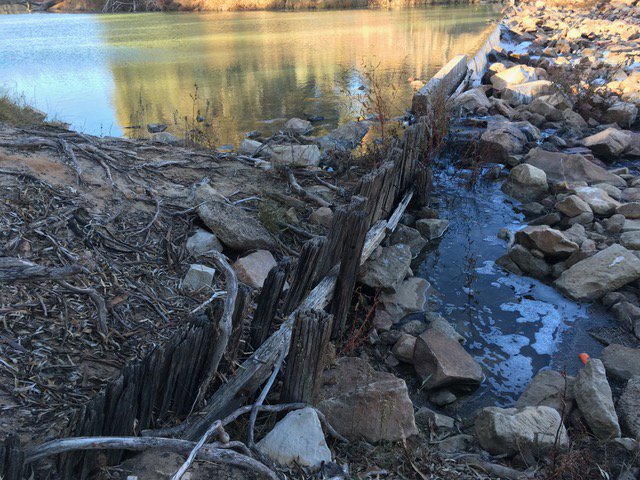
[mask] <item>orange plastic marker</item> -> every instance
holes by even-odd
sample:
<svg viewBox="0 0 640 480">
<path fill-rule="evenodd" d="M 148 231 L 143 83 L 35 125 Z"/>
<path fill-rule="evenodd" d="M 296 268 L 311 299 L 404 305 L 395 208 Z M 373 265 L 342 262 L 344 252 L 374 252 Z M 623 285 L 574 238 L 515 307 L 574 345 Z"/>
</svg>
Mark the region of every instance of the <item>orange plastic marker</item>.
<svg viewBox="0 0 640 480">
<path fill-rule="evenodd" d="M 590 358 L 589 354 L 585 353 L 581 353 L 578 355 L 581 361 L 586 365 L 590 359 Z"/>
</svg>

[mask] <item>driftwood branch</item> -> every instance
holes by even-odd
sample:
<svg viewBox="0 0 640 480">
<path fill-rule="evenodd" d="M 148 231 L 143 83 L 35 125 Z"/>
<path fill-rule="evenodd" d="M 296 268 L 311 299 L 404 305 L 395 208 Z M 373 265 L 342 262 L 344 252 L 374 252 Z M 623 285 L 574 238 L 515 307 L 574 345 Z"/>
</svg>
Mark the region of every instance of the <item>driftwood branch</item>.
<svg viewBox="0 0 640 480">
<path fill-rule="evenodd" d="M 297 181 L 291 169 L 287 168 L 286 173 L 287 178 L 293 190 L 297 193 L 304 196 L 310 200 L 318 204 L 322 207 L 330 207 L 331 203 L 328 202 L 319 196 L 302 188 Z"/>
<path fill-rule="evenodd" d="M 201 403 L 216 373 L 231 336 L 233 325 L 233 317 L 238 289 L 238 282 L 236 274 L 224 255 L 214 250 L 207 252 L 207 255 L 211 256 L 215 264 L 225 274 L 226 292 L 224 311 L 218 323 L 218 328 L 214 330 L 214 344 L 210 358 L 208 370 L 200 386 L 194 405 L 196 408 Z"/>
<path fill-rule="evenodd" d="M 107 319 L 107 310 L 105 302 L 103 298 L 95 289 L 89 288 L 83 288 L 72 285 L 63 280 L 57 280 L 57 283 L 68 290 L 72 291 L 72 292 L 89 296 L 96 306 L 97 310 L 97 322 L 96 326 L 100 334 L 102 334 L 105 338 L 108 334 Z"/>
<path fill-rule="evenodd" d="M 56 455 L 70 451 L 83 450 L 105 450 L 109 449 L 143 451 L 147 450 L 168 451 L 184 455 L 193 450 L 195 443 L 190 441 L 184 440 L 153 437 L 79 437 L 54 440 L 26 450 L 25 464 L 32 463 L 52 455 Z M 260 462 L 246 455 L 211 445 L 203 445 L 196 456 L 201 459 L 217 463 L 231 465 L 250 470 L 273 480 L 278 480 L 277 474 Z"/>
<path fill-rule="evenodd" d="M 60 267 L 48 267 L 39 265 L 29 261 L 13 257 L 0 257 L 0 281 L 30 281 L 57 280 L 71 276 L 79 273 L 83 270 L 80 265 L 71 265 Z"/>
</svg>

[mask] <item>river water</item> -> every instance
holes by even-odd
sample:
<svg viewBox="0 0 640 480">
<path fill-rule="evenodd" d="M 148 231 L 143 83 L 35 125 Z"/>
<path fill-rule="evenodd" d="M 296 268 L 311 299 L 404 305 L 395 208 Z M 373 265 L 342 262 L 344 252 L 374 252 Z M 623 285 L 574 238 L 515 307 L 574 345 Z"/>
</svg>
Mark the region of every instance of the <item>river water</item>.
<svg viewBox="0 0 640 480">
<path fill-rule="evenodd" d="M 455 54 L 472 52 L 482 39 L 482 33 L 499 14 L 496 6 L 464 5 L 391 10 L 354 10 L 305 12 L 159 13 L 113 15 L 63 14 L 0 15 L 0 90 L 22 97 L 32 105 L 88 134 L 137 136 L 142 131 L 129 128 L 158 122 L 169 124 L 174 133 L 183 133 L 185 116 L 189 122 L 200 113 L 211 126 L 219 143 L 238 143 L 246 131 L 257 129 L 267 132 L 278 127 L 280 122 L 263 123 L 267 120 L 307 115 L 326 118 L 318 122 L 317 133 L 358 117 L 358 87 L 365 83 L 364 72 L 374 72 L 396 114 L 406 110 L 413 92 L 407 78 L 427 79 Z"/>
</svg>

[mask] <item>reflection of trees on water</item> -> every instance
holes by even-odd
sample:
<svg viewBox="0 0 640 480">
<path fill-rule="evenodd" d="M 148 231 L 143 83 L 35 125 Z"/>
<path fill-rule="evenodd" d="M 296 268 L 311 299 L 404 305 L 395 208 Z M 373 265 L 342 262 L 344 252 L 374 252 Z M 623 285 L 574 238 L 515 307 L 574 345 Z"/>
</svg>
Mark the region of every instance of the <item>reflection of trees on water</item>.
<svg viewBox="0 0 640 480">
<path fill-rule="evenodd" d="M 380 75 L 391 83 L 405 60 L 411 67 L 410 76 L 425 78 L 454 54 L 471 51 L 489 19 L 495 16 L 489 6 L 466 6 L 392 11 L 355 10 L 345 11 L 279 13 L 270 12 L 116 16 L 99 17 L 106 42 L 115 49 L 110 65 L 114 77 L 115 89 L 113 101 L 120 125 L 128 125 L 134 112 L 143 106 L 147 121 L 172 123 L 175 110 L 182 116 L 191 114 L 192 104 L 189 94 L 197 83 L 202 98 L 210 99 L 221 141 L 238 141 L 244 131 L 254 129 L 259 120 L 303 114 L 324 116 L 331 125 L 351 120 L 351 111 L 343 100 L 343 92 L 359 87 L 358 69 L 364 58 L 375 57 L 380 64 Z M 408 106 L 411 89 L 407 82 L 400 85 Z"/>
</svg>

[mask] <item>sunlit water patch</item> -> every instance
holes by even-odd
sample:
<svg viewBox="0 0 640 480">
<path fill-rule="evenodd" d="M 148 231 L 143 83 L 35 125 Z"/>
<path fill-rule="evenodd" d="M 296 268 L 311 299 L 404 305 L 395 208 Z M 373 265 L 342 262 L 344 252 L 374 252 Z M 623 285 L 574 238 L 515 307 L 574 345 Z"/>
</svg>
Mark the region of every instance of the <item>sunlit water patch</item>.
<svg viewBox="0 0 640 480">
<path fill-rule="evenodd" d="M 317 118 L 316 134 L 353 119 L 359 112 L 355 99 L 363 82 L 363 69 L 373 67 L 396 114 L 408 108 L 413 91 L 408 78 L 427 79 L 455 54 L 474 52 L 490 22 L 499 16 L 499 7 L 484 5 L 466 5 L 387 10 L 348 10 L 342 11 L 167 13 L 100 15 L 0 15 L 0 88 L 24 97 L 28 103 L 89 134 L 138 136 L 147 123 L 165 123 L 179 137 L 189 125 L 184 120 L 200 113 L 209 119 L 219 143 L 238 143 L 244 132 L 256 129 L 268 133 L 282 126 L 282 121 L 266 123 L 262 121 L 306 115 Z"/>
</svg>

